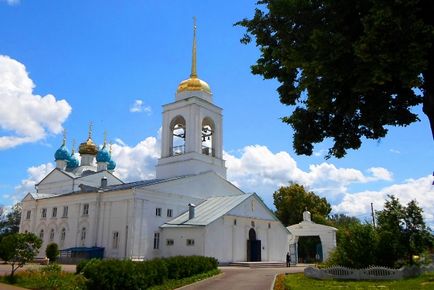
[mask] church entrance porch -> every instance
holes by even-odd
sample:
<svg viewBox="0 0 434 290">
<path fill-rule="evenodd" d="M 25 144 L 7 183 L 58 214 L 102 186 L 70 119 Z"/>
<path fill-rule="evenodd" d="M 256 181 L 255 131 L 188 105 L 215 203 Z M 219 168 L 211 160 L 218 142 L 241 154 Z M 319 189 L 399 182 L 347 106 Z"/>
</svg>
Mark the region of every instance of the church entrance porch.
<svg viewBox="0 0 434 290">
<path fill-rule="evenodd" d="M 250 262 L 257 262 L 261 261 L 261 240 L 257 240 L 256 237 L 256 232 L 252 227 L 249 231 L 249 240 L 247 240 L 247 261 Z"/>
</svg>

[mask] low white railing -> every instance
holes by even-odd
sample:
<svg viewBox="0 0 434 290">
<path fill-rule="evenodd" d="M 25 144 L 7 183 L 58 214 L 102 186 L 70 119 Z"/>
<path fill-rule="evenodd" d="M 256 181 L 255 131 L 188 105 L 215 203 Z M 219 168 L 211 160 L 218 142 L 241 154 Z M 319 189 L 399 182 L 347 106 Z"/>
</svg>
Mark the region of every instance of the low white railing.
<svg viewBox="0 0 434 290">
<path fill-rule="evenodd" d="M 403 267 L 399 269 L 394 269 L 386 267 L 374 266 L 362 269 L 356 269 L 340 266 L 336 266 L 320 269 L 312 267 L 307 267 L 304 271 L 305 276 L 316 279 L 324 280 L 325 279 L 352 280 L 396 280 L 420 275 L 423 272 L 429 272 L 434 271 L 434 265 L 432 264 L 425 266 L 417 266 Z"/>
</svg>

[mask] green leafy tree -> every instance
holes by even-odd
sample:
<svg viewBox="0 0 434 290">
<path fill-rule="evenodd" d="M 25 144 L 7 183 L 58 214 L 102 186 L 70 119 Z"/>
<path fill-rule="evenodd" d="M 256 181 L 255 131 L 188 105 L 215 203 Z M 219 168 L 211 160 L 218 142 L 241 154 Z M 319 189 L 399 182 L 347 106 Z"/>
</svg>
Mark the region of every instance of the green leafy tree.
<svg viewBox="0 0 434 290">
<path fill-rule="evenodd" d="M 16 270 L 22 267 L 27 263 L 33 261 L 39 250 L 43 242 L 35 235 L 31 233 L 15 233 L 3 237 L 1 241 L 0 248 L 7 251 L 7 260 L 12 267 L 10 277 L 13 277 Z"/>
<path fill-rule="evenodd" d="M 361 223 L 359 219 L 355 217 L 348 216 L 344 214 L 340 213 L 342 214 L 334 214 L 329 217 L 328 222 L 329 225 L 335 227 L 339 229 L 347 228 L 352 225 Z"/>
<path fill-rule="evenodd" d="M 54 263 L 59 255 L 60 252 L 59 249 L 58 245 L 55 243 L 49 243 L 46 248 L 45 254 L 46 252 L 46 257 L 49 259 L 50 263 Z"/>
<path fill-rule="evenodd" d="M 326 138 L 332 138 L 334 143 L 327 156 L 343 157 L 349 149 L 359 149 L 363 138 L 379 139 L 387 135 L 387 126 L 405 126 L 420 120 L 411 108 L 423 103 L 423 111 L 428 117 L 434 138 L 434 3 L 428 0 L 387 1 L 381 0 L 331 1 L 269 0 L 259 0 L 253 19 L 245 19 L 235 24 L 245 27 L 247 32 L 241 41 L 248 44 L 254 37 L 261 53 L 257 63 L 252 66 L 252 73 L 261 75 L 266 79 L 277 79 L 280 83 L 278 90 L 281 102 L 286 105 L 295 105 L 295 111 L 281 120 L 294 128 L 293 146 L 297 154 L 312 155 L 313 144 L 320 143 Z"/>
<path fill-rule="evenodd" d="M 337 233 L 337 246 L 326 263 L 329 265 L 339 265 L 354 268 L 364 268 L 369 266 L 378 264 L 377 254 L 378 242 L 378 237 L 376 232 L 372 225 L 368 224 L 355 223 L 351 223 L 346 227 L 340 229 Z"/>
<path fill-rule="evenodd" d="M 325 224 L 327 217 L 331 211 L 331 207 L 327 200 L 318 196 L 312 192 L 306 191 L 302 185 L 292 184 L 290 186 L 280 187 L 273 195 L 277 218 L 286 226 L 298 223 L 302 220 L 303 212 L 307 209 L 311 212 L 312 220 L 315 222 Z"/>
<path fill-rule="evenodd" d="M 8 235 L 9 234 L 14 233 L 18 233 L 19 229 L 20 222 L 21 216 L 21 212 L 22 208 L 21 203 L 16 203 L 9 211 L 5 210 L 3 210 L 0 214 L 0 236 Z"/>
<path fill-rule="evenodd" d="M 412 263 L 412 255 L 418 255 L 432 246 L 432 236 L 429 229 L 426 225 L 423 218 L 421 209 L 414 200 L 410 201 L 406 206 L 401 205 L 398 198 L 392 195 L 387 198 L 383 211 L 377 212 L 377 219 L 379 239 L 379 254 L 385 265 L 392 266 L 398 266 L 405 263 Z"/>
</svg>

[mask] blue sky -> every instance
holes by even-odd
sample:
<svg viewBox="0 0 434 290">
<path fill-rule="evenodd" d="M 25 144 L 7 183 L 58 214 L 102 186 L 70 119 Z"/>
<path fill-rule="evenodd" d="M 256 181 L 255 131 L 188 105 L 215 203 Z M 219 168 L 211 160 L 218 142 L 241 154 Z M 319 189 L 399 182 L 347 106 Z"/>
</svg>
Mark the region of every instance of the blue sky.
<svg viewBox="0 0 434 290">
<path fill-rule="evenodd" d="M 256 191 L 272 209 L 272 192 L 291 181 L 300 183 L 329 200 L 334 210 L 363 218 L 369 214 L 370 202 L 374 202 L 375 209 L 381 209 L 386 194 L 395 194 L 405 203 L 414 197 L 423 208 L 430 224 L 434 224 L 434 193 L 432 172 L 434 168 L 434 147 L 427 120 L 420 107 L 414 109 L 420 116 L 421 121 L 404 128 L 391 128 L 387 137 L 379 141 L 365 140 L 360 150 L 348 152 L 346 158 L 325 160 L 324 156 L 330 143 L 317 144 L 314 156 L 296 156 L 292 148 L 292 129 L 278 120 L 291 112 L 292 108 L 280 104 L 276 92 L 277 82 L 250 74 L 250 67 L 257 59 L 259 52 L 255 45 L 242 45 L 239 41 L 245 30 L 232 26 L 235 22 L 254 14 L 255 1 L 60 1 L 0 0 L 0 204 L 10 205 L 21 199 L 54 165 L 54 153 L 62 141 L 62 128 L 66 128 L 69 149 L 74 138 L 77 145 L 86 139 L 89 121 L 93 121 L 93 140 L 102 145 L 104 130 L 108 131 L 108 139 L 113 141 L 113 155 L 118 164 L 117 175 L 128 181 L 153 177 L 155 163 L 159 155 L 159 132 L 161 125 L 161 105 L 172 102 L 178 84 L 189 76 L 191 60 L 192 17 L 197 16 L 198 58 L 198 76 L 210 84 L 215 103 L 224 109 L 224 147 L 229 179 L 247 192 Z"/>
</svg>

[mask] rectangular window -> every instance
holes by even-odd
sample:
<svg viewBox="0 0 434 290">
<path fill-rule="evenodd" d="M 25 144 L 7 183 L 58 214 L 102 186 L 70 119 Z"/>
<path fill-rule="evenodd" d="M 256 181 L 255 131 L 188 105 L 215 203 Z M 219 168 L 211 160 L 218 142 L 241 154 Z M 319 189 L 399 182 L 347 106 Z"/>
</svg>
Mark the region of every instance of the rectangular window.
<svg viewBox="0 0 434 290">
<path fill-rule="evenodd" d="M 119 247 L 119 232 L 115 232 L 113 233 L 112 248 L 114 249 L 118 249 Z"/>
<path fill-rule="evenodd" d="M 64 206 L 63 208 L 63 212 L 62 217 L 66 218 L 67 216 L 68 218 L 68 206 Z"/>
<path fill-rule="evenodd" d="M 31 210 L 28 210 L 26 213 L 26 219 L 30 219 L 31 217 Z"/>
<path fill-rule="evenodd" d="M 85 227 L 83 227 L 81 231 L 81 239 L 80 237 L 81 242 L 81 246 L 85 246 L 86 237 L 87 231 Z"/>
<path fill-rule="evenodd" d="M 194 239 L 187 239 L 186 242 L 187 246 L 194 246 Z"/>
<path fill-rule="evenodd" d="M 156 232 L 158 233 L 154 233 L 154 249 L 159 249 L 159 245 L 160 233 Z"/>
<path fill-rule="evenodd" d="M 171 209 L 167 209 L 167 217 L 172 217 L 173 213 L 173 210 Z"/>
<path fill-rule="evenodd" d="M 166 242 L 167 246 L 173 246 L 174 244 L 174 240 L 172 239 L 167 239 Z"/>
<path fill-rule="evenodd" d="M 54 207 L 52 210 L 52 216 L 53 218 L 57 217 L 57 207 Z"/>
<path fill-rule="evenodd" d="M 156 213 L 155 211 L 156 216 L 161 216 L 161 208 L 156 208 Z"/>
<path fill-rule="evenodd" d="M 84 204 L 83 207 L 83 216 L 88 216 L 89 212 L 89 204 Z"/>
<path fill-rule="evenodd" d="M 43 208 L 41 213 L 41 217 L 44 218 L 46 218 L 47 214 L 47 209 L 45 208 Z"/>
</svg>

